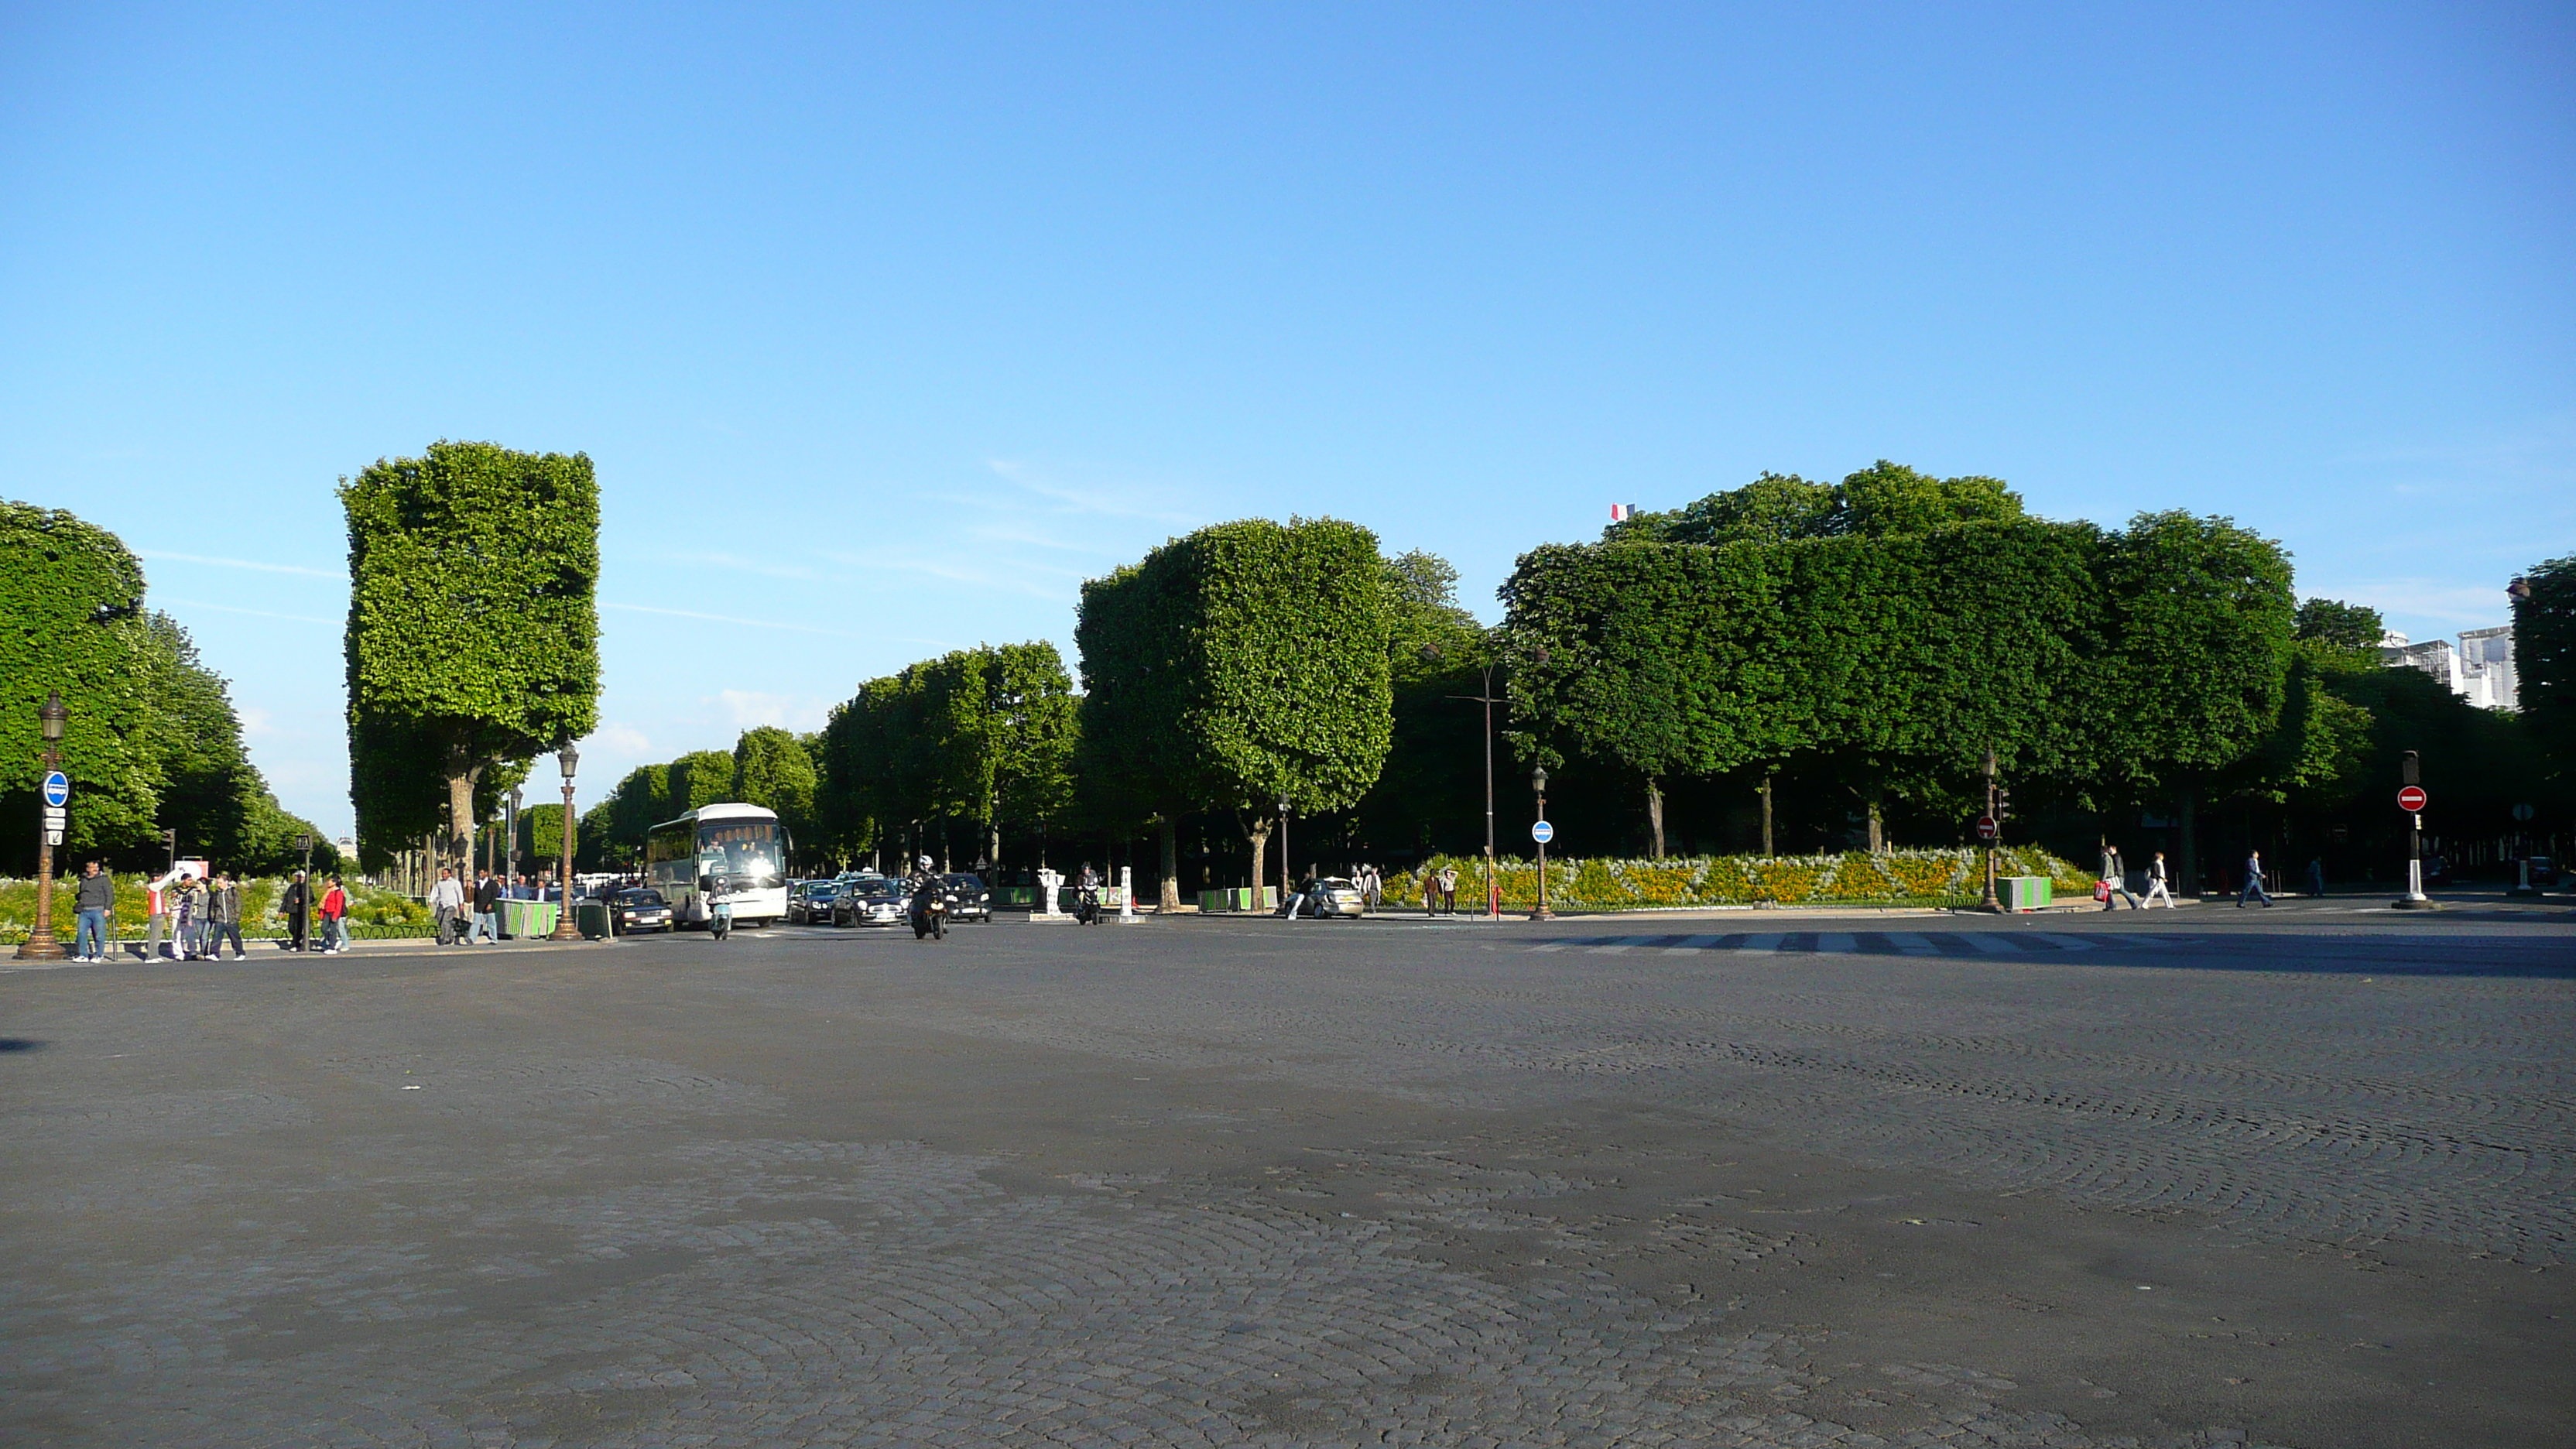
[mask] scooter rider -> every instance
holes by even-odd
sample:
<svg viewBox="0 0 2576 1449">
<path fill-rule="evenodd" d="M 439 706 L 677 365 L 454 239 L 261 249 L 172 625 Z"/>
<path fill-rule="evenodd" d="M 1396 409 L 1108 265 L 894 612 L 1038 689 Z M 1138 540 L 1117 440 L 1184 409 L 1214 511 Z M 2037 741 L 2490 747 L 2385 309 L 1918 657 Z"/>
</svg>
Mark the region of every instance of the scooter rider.
<svg viewBox="0 0 2576 1449">
<path fill-rule="evenodd" d="M 1078 877 L 1076 918 L 1080 924 L 1097 925 L 1101 914 L 1101 878 L 1088 861 L 1084 861 Z"/>
<path fill-rule="evenodd" d="M 935 930 L 944 937 L 944 923 L 936 920 L 934 907 L 942 901 L 945 887 L 945 881 L 932 871 L 933 861 L 927 854 L 918 857 L 915 870 L 907 883 L 910 888 L 909 912 L 918 938 L 925 929 Z"/>
</svg>

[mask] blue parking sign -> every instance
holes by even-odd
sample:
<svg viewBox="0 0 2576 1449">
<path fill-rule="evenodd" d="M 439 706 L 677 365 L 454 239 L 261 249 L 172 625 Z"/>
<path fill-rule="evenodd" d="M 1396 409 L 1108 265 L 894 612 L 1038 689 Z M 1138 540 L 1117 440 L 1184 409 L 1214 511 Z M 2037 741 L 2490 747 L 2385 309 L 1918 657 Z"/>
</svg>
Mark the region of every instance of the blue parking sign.
<svg viewBox="0 0 2576 1449">
<path fill-rule="evenodd" d="M 69 793 L 69 783 L 65 774 L 59 770 L 48 772 L 42 781 L 42 794 L 45 805 L 59 809 L 67 804 Z"/>
</svg>

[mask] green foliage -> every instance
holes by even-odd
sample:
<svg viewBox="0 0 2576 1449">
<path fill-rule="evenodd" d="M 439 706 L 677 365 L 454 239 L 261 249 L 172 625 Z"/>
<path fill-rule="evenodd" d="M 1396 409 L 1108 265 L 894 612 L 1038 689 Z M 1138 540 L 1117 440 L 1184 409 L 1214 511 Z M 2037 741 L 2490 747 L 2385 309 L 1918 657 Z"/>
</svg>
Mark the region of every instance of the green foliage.
<svg viewBox="0 0 2576 1449">
<path fill-rule="evenodd" d="M 1417 550 L 1384 561 L 1390 678 L 1395 689 L 1435 676 L 1445 676 L 1461 666 L 1482 663 L 1486 645 L 1483 628 L 1456 602 L 1457 569 L 1439 555 Z"/>
<path fill-rule="evenodd" d="M 2296 639 L 2345 650 L 2362 651 L 2375 649 L 2387 631 L 2380 611 L 2367 607 L 2318 597 L 2306 600 L 2296 609 L 2294 631 Z"/>
<path fill-rule="evenodd" d="M 1713 493 L 1676 511 L 1640 513 L 1609 526 L 1604 539 L 1719 545 L 1732 542 L 1771 543 L 1850 536 L 1880 537 L 1920 533 L 1969 523 L 2018 521 L 2025 517 L 2022 501 L 2000 480 L 1979 476 L 1941 479 L 1883 460 L 1832 485 L 1766 472 L 1745 487 Z"/>
<path fill-rule="evenodd" d="M 2138 515 L 2124 532 L 2106 535 L 2096 567 L 2110 646 L 2096 698 L 2102 708 L 2103 767 L 2142 789 L 2184 787 L 2246 762 L 2265 746 L 2285 697 L 2295 613 L 2289 562 L 2277 544 L 2220 519 L 2166 512 Z"/>
<path fill-rule="evenodd" d="M 2520 707 L 2542 749 L 2563 781 L 2576 772 L 2576 555 L 2542 562 L 2522 578 L 2529 596 L 2516 599 L 2513 611 L 2514 643 Z"/>
<path fill-rule="evenodd" d="M 685 754 L 665 767 L 667 784 L 664 819 L 672 819 L 710 804 L 730 802 L 742 799 L 735 791 L 735 754 L 726 751 L 702 750 Z"/>
<path fill-rule="evenodd" d="M 669 765 L 655 764 L 634 768 L 623 778 L 604 805 L 606 813 L 605 839 L 615 847 L 629 851 L 642 849 L 653 826 L 680 813 L 669 808 Z"/>
<path fill-rule="evenodd" d="M 0 573 L 0 813 L 19 822 L 36 817 L 35 787 L 44 746 L 36 713 L 52 690 L 60 692 L 70 712 L 60 750 L 63 768 L 75 785 L 66 843 L 75 854 L 137 845 L 151 839 L 163 781 L 164 731 L 149 695 L 151 646 L 140 614 L 145 585 L 139 563 L 115 536 L 64 512 L 0 500 L 0 549 L 10 562 Z M 5 849 L 15 859 L 28 832 L 18 831 Z"/>
<path fill-rule="evenodd" d="M 738 739 L 733 759 L 732 798 L 776 811 L 791 843 L 803 841 L 814 824 L 817 771 L 805 740 L 782 728 L 765 726 L 747 730 Z"/>
<path fill-rule="evenodd" d="M 1069 677 L 1053 644 L 1037 642 L 956 651 L 863 684 L 852 699 L 835 708 L 816 745 L 820 768 L 814 795 L 817 837 L 844 859 L 915 820 L 973 822 L 988 836 L 1004 827 L 1044 829 L 1064 816 L 1072 797 L 1071 762 L 1077 728 L 1077 708 Z"/>
<path fill-rule="evenodd" d="M 1714 906 L 1833 904 L 1959 905 L 1981 895 L 1984 852 L 1970 849 L 1916 849 L 1784 857 L 1737 856 L 1660 860 L 1551 857 L 1547 865 L 1547 897 L 1552 909 L 1599 911 Z M 1425 878 L 1450 865 L 1456 869 L 1461 912 L 1481 910 L 1485 869 L 1482 859 L 1434 855 L 1417 867 L 1386 878 L 1385 895 L 1390 904 L 1420 908 Z M 2094 878 L 2084 869 L 2034 846 L 2003 851 L 2002 873 L 2049 877 L 2060 894 L 2090 890 Z M 1506 857 L 1498 862 L 1496 878 L 1505 910 L 1527 910 L 1538 902 L 1538 873 L 1534 860 Z"/>
<path fill-rule="evenodd" d="M 1330 519 L 1279 524 L 1261 519 L 1216 525 L 1168 543 L 1137 563 L 1085 584 L 1076 633 L 1087 691 L 1083 706 L 1084 783 L 1107 812 L 1129 818 L 1235 808 L 1286 797 L 1301 814 L 1341 808 L 1359 799 L 1377 778 L 1391 738 L 1389 574 L 1367 529 Z"/>
<path fill-rule="evenodd" d="M 13 789 L 0 790 L 0 811 L 31 818 L 41 740 L 34 712 L 49 690 L 61 689 L 69 712 L 61 755 L 75 788 L 62 860 L 94 856 L 134 862 L 158 857 L 157 831 L 175 827 L 185 848 L 239 871 L 281 870 L 301 859 L 293 844 L 299 831 L 317 834 L 317 862 L 330 863 L 337 853 L 313 826 L 283 811 L 249 759 L 224 681 L 203 666 L 185 630 L 167 615 L 144 611 L 141 568 L 115 536 L 63 513 L 0 502 L 0 542 L 14 565 L 0 581 L 0 678 L 0 755 Z M 32 869 L 34 851 L 12 836 L 5 856 Z"/>
<path fill-rule="evenodd" d="M 599 676 L 595 598 L 599 501 L 592 465 L 585 455 L 519 453 L 490 444 L 439 442 L 419 458 L 380 460 L 338 490 L 347 516 L 352 580 L 347 647 L 353 786 L 362 849 L 372 861 L 432 830 L 443 803 L 451 816 L 471 813 L 478 779 L 498 761 L 522 760 L 587 734 L 595 725 Z"/>
</svg>

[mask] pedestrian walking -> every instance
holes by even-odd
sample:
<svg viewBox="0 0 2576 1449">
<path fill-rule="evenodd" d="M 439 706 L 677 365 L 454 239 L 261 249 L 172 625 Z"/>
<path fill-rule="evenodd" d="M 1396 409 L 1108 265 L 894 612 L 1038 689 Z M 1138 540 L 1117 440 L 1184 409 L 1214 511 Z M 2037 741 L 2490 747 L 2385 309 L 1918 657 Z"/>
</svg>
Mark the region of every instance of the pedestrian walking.
<svg viewBox="0 0 2576 1449">
<path fill-rule="evenodd" d="M 247 954 L 241 930 L 241 897 L 238 883 L 226 872 L 218 872 L 209 887 L 205 932 L 205 954 L 209 960 L 219 960 L 223 944 L 228 938 L 233 947 L 236 960 L 245 959 Z"/>
<path fill-rule="evenodd" d="M 2105 843 L 2103 850 L 2102 863 L 2103 899 L 2105 912 L 2116 909 L 2117 899 L 2126 899 L 2133 910 L 2140 908 L 2139 900 L 2126 887 L 2124 863 L 2117 846 Z"/>
<path fill-rule="evenodd" d="M 2244 867 L 2245 877 L 2237 905 L 2241 910 L 2249 899 L 2259 899 L 2267 909 L 2274 903 L 2264 890 L 2261 861 L 2259 851 L 2250 851 Z"/>
<path fill-rule="evenodd" d="M 2312 897 L 2321 898 L 2326 894 L 2325 876 L 2321 856 L 2313 857 L 2307 870 L 2308 884 L 2308 892 Z"/>
<path fill-rule="evenodd" d="M 148 922 L 144 955 L 146 960 L 162 957 L 169 949 L 177 892 L 176 883 L 184 878 L 184 872 L 175 867 L 162 876 L 149 882 L 146 887 Z"/>
<path fill-rule="evenodd" d="M 1363 864 L 1360 883 L 1362 889 L 1365 913 L 1373 914 L 1381 908 L 1383 896 L 1383 878 L 1375 864 Z"/>
<path fill-rule="evenodd" d="M 2176 904 L 2169 888 L 2168 870 L 2163 851 L 2156 851 L 2149 870 L 2149 888 L 2144 903 L 2149 908 L 2161 897 L 2169 910 L 2175 908 Z"/>
<path fill-rule="evenodd" d="M 441 867 L 430 894 L 429 903 L 433 911 L 437 944 L 443 946 L 452 944 L 458 939 L 466 896 L 461 884 L 450 868 Z"/>
<path fill-rule="evenodd" d="M 318 909 L 322 920 L 324 941 L 323 948 L 326 953 L 336 954 L 345 950 L 349 939 L 345 920 L 349 907 L 349 899 L 338 876 L 332 875 L 321 898 Z"/>
<path fill-rule="evenodd" d="M 179 877 L 176 894 L 174 921 L 178 959 L 185 961 L 196 959 L 203 918 L 203 902 L 201 890 L 193 875 L 183 872 Z"/>
<path fill-rule="evenodd" d="M 101 861 L 87 861 L 75 891 L 75 908 L 77 920 L 74 960 L 95 963 L 105 959 L 107 919 L 114 906 L 115 890 L 113 877 L 102 870 Z"/>
<path fill-rule="evenodd" d="M 478 872 L 471 896 L 472 929 L 467 943 L 498 943 L 497 921 L 500 896 L 500 882 L 487 869 Z"/>
<path fill-rule="evenodd" d="M 289 949 L 299 953 L 308 950 L 308 933 L 312 891 L 304 871 L 297 870 L 281 894 L 280 905 L 286 919 L 289 935 Z"/>
</svg>

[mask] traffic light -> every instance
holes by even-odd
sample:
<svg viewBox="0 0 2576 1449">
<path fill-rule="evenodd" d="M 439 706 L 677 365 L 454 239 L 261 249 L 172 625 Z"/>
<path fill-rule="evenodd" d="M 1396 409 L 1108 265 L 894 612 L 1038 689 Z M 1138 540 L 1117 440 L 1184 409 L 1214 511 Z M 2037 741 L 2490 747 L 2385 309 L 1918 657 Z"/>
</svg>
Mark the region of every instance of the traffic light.
<svg viewBox="0 0 2576 1449">
<path fill-rule="evenodd" d="M 2401 785 L 2410 786 L 2419 786 L 2422 782 L 2420 776 L 2420 759 L 2418 751 L 2408 750 L 2401 755 Z"/>
<path fill-rule="evenodd" d="M 1999 824 L 2013 817 L 2010 806 L 2010 791 L 2008 787 L 1998 785 L 1994 793 L 1994 817 Z"/>
</svg>

